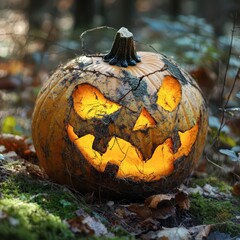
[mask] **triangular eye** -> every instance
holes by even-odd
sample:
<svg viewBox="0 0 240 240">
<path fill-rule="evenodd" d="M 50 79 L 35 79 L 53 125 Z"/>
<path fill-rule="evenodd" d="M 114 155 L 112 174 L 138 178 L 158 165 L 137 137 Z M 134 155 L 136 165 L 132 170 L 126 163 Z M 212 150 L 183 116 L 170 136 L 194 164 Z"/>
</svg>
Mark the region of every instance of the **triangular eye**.
<svg viewBox="0 0 240 240">
<path fill-rule="evenodd" d="M 112 114 L 117 111 L 122 107 L 120 104 L 113 102 L 109 100 L 96 88 L 89 84 L 80 84 L 82 85 L 78 85 L 72 96 L 75 110 L 81 118 L 85 120 L 88 119 L 96 118 L 101 119 L 108 115 Z"/>
<path fill-rule="evenodd" d="M 133 131 L 141 130 L 145 130 L 149 128 L 155 127 L 156 126 L 156 122 L 155 120 L 145 108 L 143 108 L 134 126 Z"/>
</svg>

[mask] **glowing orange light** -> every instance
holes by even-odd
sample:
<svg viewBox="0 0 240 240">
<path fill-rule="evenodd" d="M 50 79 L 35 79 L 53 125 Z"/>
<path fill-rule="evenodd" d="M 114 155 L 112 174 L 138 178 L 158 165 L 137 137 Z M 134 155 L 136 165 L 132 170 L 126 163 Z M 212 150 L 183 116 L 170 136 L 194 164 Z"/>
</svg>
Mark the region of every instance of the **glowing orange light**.
<svg viewBox="0 0 240 240">
<path fill-rule="evenodd" d="M 111 114 L 117 111 L 121 108 L 121 105 L 111 101 L 104 97 L 104 95 L 96 88 L 88 84 L 80 84 L 74 92 L 73 95 L 74 108 L 81 118 L 85 120 L 88 119 L 94 118 L 98 118 L 100 119 L 107 115 Z"/>
<path fill-rule="evenodd" d="M 109 142 L 107 150 L 104 154 L 101 154 L 92 148 L 93 142 L 95 138 L 93 134 L 88 134 L 80 138 L 75 134 L 71 125 L 67 126 L 68 135 L 71 140 L 81 152 L 87 161 L 97 170 L 103 173 L 108 163 L 117 165 L 119 169 L 117 173 L 117 178 L 130 178 L 135 181 L 153 181 L 158 180 L 164 176 L 171 174 L 174 169 L 174 161 L 180 157 L 188 155 L 196 139 L 198 131 L 198 123 L 194 127 L 184 133 L 178 132 L 180 137 L 181 145 L 176 153 L 173 152 L 173 143 L 171 138 L 166 139 L 164 143 L 160 144 L 155 150 L 151 158 L 144 160 L 139 150 L 130 143 L 120 138 L 113 136 Z"/>
<path fill-rule="evenodd" d="M 168 111 L 172 111 L 177 107 L 181 100 L 182 95 L 181 92 L 181 86 L 178 80 L 175 78 L 171 76 L 166 76 L 163 80 L 162 84 L 158 92 L 157 97 L 158 95 L 157 104 L 158 104 L 166 110 Z"/>
<path fill-rule="evenodd" d="M 142 130 L 156 126 L 156 122 L 150 114 L 145 108 L 143 108 L 135 124 L 133 129 L 134 131 L 138 130 Z"/>
</svg>

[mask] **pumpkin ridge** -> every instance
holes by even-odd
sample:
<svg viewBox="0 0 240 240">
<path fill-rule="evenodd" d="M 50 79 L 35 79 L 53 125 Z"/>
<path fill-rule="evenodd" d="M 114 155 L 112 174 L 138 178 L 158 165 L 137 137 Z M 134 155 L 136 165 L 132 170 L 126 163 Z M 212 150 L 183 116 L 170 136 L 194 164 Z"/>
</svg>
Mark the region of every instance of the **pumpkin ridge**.
<svg viewBox="0 0 240 240">
<path fill-rule="evenodd" d="M 43 87 L 45 87 L 44 92 L 40 93 L 39 94 L 39 95 L 36 101 L 36 105 L 39 101 L 41 103 L 38 109 L 34 109 L 35 114 L 33 114 L 33 116 L 38 115 L 39 110 L 40 112 L 41 107 L 44 103 L 45 101 L 48 97 L 49 92 L 51 92 L 52 88 L 49 83 L 46 83 L 46 86 Z M 57 83 L 53 86 L 58 86 L 58 82 L 55 82 Z"/>
<path fill-rule="evenodd" d="M 185 97 L 187 102 L 188 102 L 188 105 L 191 110 L 191 112 L 193 115 L 195 119 L 199 117 L 200 116 L 195 116 L 195 111 L 193 110 L 195 110 L 192 105 L 191 103 L 194 102 L 192 98 L 191 100 L 191 98 L 187 93 L 189 92 L 184 92 Z"/>
<path fill-rule="evenodd" d="M 41 120 L 40 118 L 39 120 L 39 118 L 35 120 L 35 117 L 34 116 L 39 116 L 40 113 L 42 109 L 42 106 L 45 106 L 46 102 L 47 102 L 49 97 L 47 93 L 46 92 L 46 95 L 44 91 L 44 95 L 41 95 L 42 98 L 40 98 L 39 97 L 38 102 L 40 102 L 39 108 L 34 110 L 33 117 L 33 121 L 32 119 L 33 122 L 37 121 L 37 122 Z M 50 117 L 50 120 L 53 116 L 54 115 L 50 115 L 46 117 L 49 119 Z M 55 87 L 59 86 L 58 85 L 57 82 L 54 86 Z M 52 90 L 52 88 L 51 88 L 49 92 L 53 91 Z"/>
</svg>

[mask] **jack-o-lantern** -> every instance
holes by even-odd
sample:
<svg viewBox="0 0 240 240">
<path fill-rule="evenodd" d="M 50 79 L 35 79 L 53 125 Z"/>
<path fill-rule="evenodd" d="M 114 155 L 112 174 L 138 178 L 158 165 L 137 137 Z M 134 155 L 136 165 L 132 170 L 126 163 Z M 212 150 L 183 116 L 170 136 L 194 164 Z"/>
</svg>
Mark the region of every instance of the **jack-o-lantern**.
<svg viewBox="0 0 240 240">
<path fill-rule="evenodd" d="M 174 62 L 161 54 L 149 52 L 136 52 L 132 34 L 126 28 L 121 28 L 117 33 L 110 53 L 104 56 L 80 56 L 61 67 L 52 75 L 40 92 L 38 97 L 33 115 L 32 126 L 32 136 L 36 151 L 41 165 L 51 179 L 59 183 L 71 186 L 81 191 L 110 194 L 117 196 L 121 195 L 130 198 L 138 198 L 145 197 L 151 194 L 171 191 L 181 184 L 191 173 L 198 161 L 202 152 L 207 130 L 207 112 L 206 103 L 196 82 Z"/>
</svg>

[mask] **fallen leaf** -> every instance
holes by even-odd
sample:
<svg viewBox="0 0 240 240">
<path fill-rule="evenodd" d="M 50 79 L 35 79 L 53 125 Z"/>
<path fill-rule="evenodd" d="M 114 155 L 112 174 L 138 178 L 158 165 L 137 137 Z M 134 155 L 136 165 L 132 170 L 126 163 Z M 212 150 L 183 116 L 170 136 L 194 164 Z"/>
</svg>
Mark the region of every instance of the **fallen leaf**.
<svg viewBox="0 0 240 240">
<path fill-rule="evenodd" d="M 240 182 L 236 182 L 234 185 L 232 190 L 233 194 L 237 195 L 235 196 L 240 196 Z"/>
<path fill-rule="evenodd" d="M 176 207 L 170 202 L 165 202 L 167 203 L 158 208 L 153 210 L 152 212 L 152 216 L 151 217 L 155 219 L 166 219 L 172 216 L 175 216 L 176 212 Z"/>
<path fill-rule="evenodd" d="M 25 159 L 34 158 L 36 158 L 36 154 L 31 147 L 26 143 L 26 139 L 24 137 L 11 134 L 0 134 L 0 145 L 3 145 L 5 148 L 6 149 L 2 152 L 5 153 L 13 151 L 19 156 Z"/>
<path fill-rule="evenodd" d="M 146 219 L 152 216 L 152 211 L 149 207 L 142 204 L 130 204 L 128 207 L 129 210 L 137 214 L 139 218 L 140 217 L 142 219 Z"/>
<path fill-rule="evenodd" d="M 128 207 L 129 210 L 135 213 L 143 220 L 148 218 L 159 219 L 166 219 L 176 214 L 176 209 L 177 205 L 180 209 L 188 210 L 190 207 L 190 201 L 188 197 L 188 194 L 182 190 L 179 190 L 177 193 L 173 194 L 159 194 L 148 197 L 145 201 L 144 204 L 130 204 Z"/>
<path fill-rule="evenodd" d="M 174 198 L 175 198 L 175 194 L 157 194 L 159 195 L 155 195 L 148 197 L 145 201 L 145 206 L 146 206 L 150 208 L 157 208 L 158 204 L 159 204 L 163 201 L 167 200 L 168 201 Z"/>
<path fill-rule="evenodd" d="M 147 240 L 155 239 L 162 240 L 188 240 L 192 239 L 192 238 L 189 232 L 186 228 L 182 227 L 177 227 L 173 228 L 164 228 L 163 230 L 155 231 L 151 231 L 141 236 L 142 239 Z"/>
<path fill-rule="evenodd" d="M 139 223 L 139 227 L 140 227 L 142 231 L 149 232 L 151 230 L 158 230 L 162 228 L 162 224 L 158 220 L 150 218 L 145 219 L 147 220 L 142 221 Z"/>
<path fill-rule="evenodd" d="M 183 191 L 179 191 L 176 195 L 175 198 L 176 202 L 180 209 L 189 210 L 190 208 L 190 200 L 187 193 Z"/>
<path fill-rule="evenodd" d="M 40 179 L 48 180 L 48 176 L 47 175 L 42 168 L 41 169 L 38 165 L 30 163 L 31 162 L 25 161 L 24 162 L 24 163 L 26 167 L 26 171 L 32 176 L 36 177 Z"/>
<path fill-rule="evenodd" d="M 115 213 L 119 218 L 124 219 L 128 218 L 131 212 L 129 213 L 128 209 L 124 207 L 117 207 L 115 211 Z"/>
<path fill-rule="evenodd" d="M 96 236 L 96 237 L 108 235 L 108 231 L 106 227 L 100 221 L 100 220 L 94 217 L 92 217 L 82 209 L 80 209 L 76 212 L 77 214 L 77 216 L 73 218 L 66 221 L 71 230 L 76 234 Z"/>
<path fill-rule="evenodd" d="M 189 231 L 193 239 L 198 240 L 202 240 L 208 237 L 209 234 L 213 226 L 214 225 L 198 225 L 200 226 L 195 226 L 190 228 Z"/>
<path fill-rule="evenodd" d="M 173 203 L 169 201 L 165 201 L 164 204 L 162 201 L 162 204 L 156 208 L 151 208 L 148 206 L 141 204 L 130 204 L 128 207 L 129 210 L 137 214 L 137 216 L 144 220 L 148 218 L 159 219 L 166 219 L 170 217 L 175 215 L 176 209 Z"/>
</svg>

